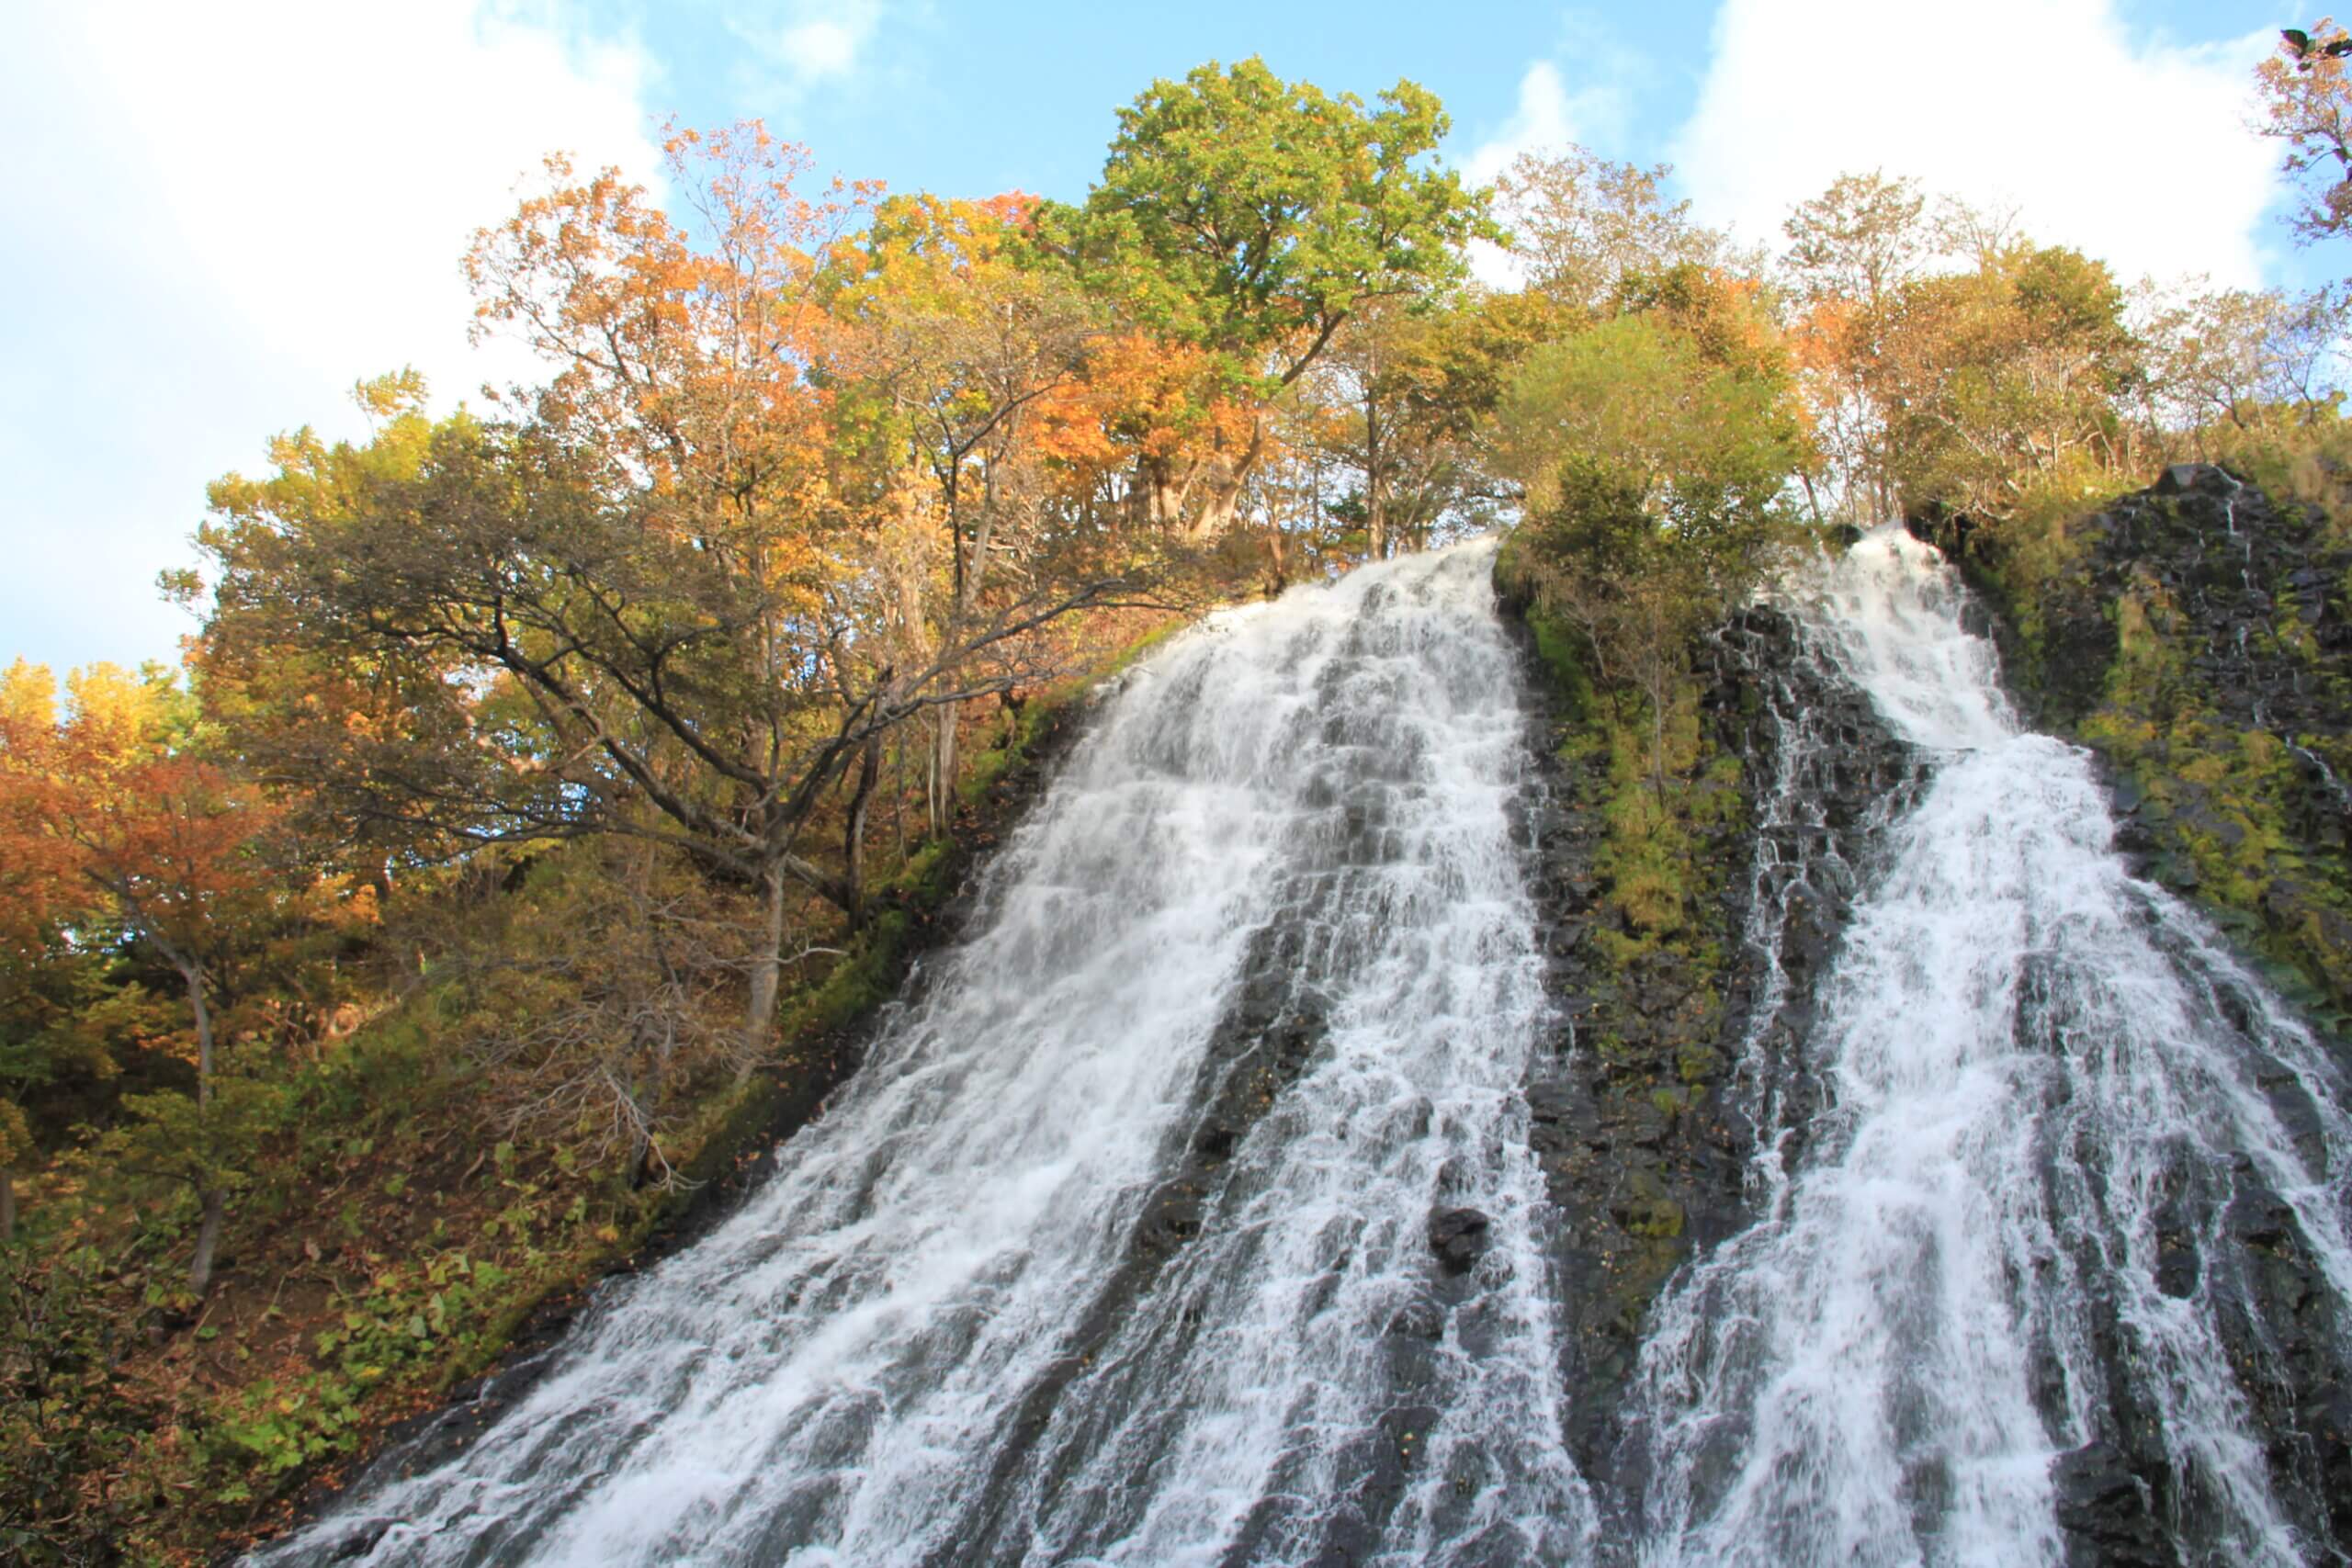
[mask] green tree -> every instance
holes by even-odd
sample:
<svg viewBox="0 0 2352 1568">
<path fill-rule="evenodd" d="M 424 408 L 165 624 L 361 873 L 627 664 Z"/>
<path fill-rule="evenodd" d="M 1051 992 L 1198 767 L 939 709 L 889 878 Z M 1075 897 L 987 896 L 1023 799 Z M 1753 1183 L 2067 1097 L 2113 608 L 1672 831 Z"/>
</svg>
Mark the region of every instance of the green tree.
<svg viewBox="0 0 2352 1568">
<path fill-rule="evenodd" d="M 1490 510 L 1504 491 L 1487 453 L 1491 416 L 1521 359 L 1555 324 L 1558 308 L 1542 295 L 1511 293 L 1454 297 L 1442 301 L 1385 301 L 1365 309 L 1337 335 L 1331 349 L 1295 390 L 1305 400 L 1292 419 L 1294 440 L 1351 480 L 1354 488 L 1334 509 L 1344 520 L 1363 529 L 1365 553 L 1379 559 L 1399 547 L 1422 548 L 1443 518 Z"/>
<path fill-rule="evenodd" d="M 1614 699 L 1638 697 L 1649 723 L 1651 782 L 1664 790 L 1668 717 L 1694 639 L 1751 590 L 1778 519 L 1778 501 L 1804 454 L 1788 368 L 1751 294 L 1698 267 L 1634 283 L 1625 298 L 1643 306 L 1530 353 L 1498 410 L 1498 442 L 1501 465 L 1525 486 L 1528 515 L 1514 542 L 1514 559 L 1544 606 L 1584 639 L 1597 685 Z"/>
<path fill-rule="evenodd" d="M 1724 235 L 1692 220 L 1689 200 L 1668 201 L 1661 189 L 1672 168 L 1614 163 L 1573 143 L 1555 152 L 1521 153 L 1497 182 L 1497 214 L 1510 231 L 1510 250 L 1526 269 L 1528 288 L 1595 315 L 1607 311 L 1623 280 L 1636 274 L 1658 273 L 1690 262 L 1711 266 L 1726 263 L 1730 247 Z"/>
<path fill-rule="evenodd" d="M 1377 300 L 1429 292 L 1463 276 L 1462 243 L 1491 230 L 1482 197 L 1426 162 L 1450 126 L 1435 96 L 1407 81 L 1382 94 L 1375 110 L 1351 94 L 1329 95 L 1308 84 L 1284 84 L 1256 57 L 1227 67 L 1204 63 L 1181 82 L 1159 81 L 1125 108 L 1102 178 L 1080 208 L 1048 206 L 1040 213 L 1039 237 L 1094 289 L 1146 331 L 1211 354 L 1214 382 L 1203 394 L 1258 401 L 1305 375 L 1350 317 Z M 1195 535 L 1214 534 L 1230 524 L 1246 477 L 1264 448 L 1263 420 L 1251 419 L 1246 437 L 1216 445 L 1182 474 L 1148 461 L 1137 481 L 1142 510 L 1152 521 L 1176 524 L 1197 478 L 1201 500 L 1189 523 Z"/>
</svg>

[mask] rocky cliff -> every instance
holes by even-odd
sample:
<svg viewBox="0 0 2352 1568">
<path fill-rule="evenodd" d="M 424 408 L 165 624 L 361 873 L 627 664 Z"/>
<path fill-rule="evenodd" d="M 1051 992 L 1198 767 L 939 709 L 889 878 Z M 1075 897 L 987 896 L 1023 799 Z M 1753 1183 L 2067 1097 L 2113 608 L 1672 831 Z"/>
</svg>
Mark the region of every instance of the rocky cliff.
<svg viewBox="0 0 2352 1568">
<path fill-rule="evenodd" d="M 2126 845 L 2142 855 L 2150 874 L 2200 901 L 2341 1032 L 2352 998 L 2352 533 L 2314 508 L 2275 502 L 2246 479 L 2215 465 L 2177 465 L 2154 484 L 2072 522 L 2039 548 L 2007 547 L 1996 535 L 1921 523 L 1916 529 L 1955 549 L 1971 579 L 1996 609 L 2013 689 L 2034 723 L 2090 744 L 2110 762 Z"/>
</svg>

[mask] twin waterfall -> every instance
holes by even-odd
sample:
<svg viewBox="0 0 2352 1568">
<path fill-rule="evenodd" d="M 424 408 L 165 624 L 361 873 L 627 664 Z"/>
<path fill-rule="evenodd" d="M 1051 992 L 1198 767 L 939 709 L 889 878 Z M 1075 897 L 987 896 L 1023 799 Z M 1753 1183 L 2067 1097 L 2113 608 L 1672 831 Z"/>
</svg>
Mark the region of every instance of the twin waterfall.
<svg viewBox="0 0 2352 1568">
<path fill-rule="evenodd" d="M 2126 870 L 2087 756 L 2018 728 L 1948 572 L 1925 547 L 1884 530 L 1783 588 L 1806 657 L 1860 691 L 1924 762 L 1924 784 L 1888 815 L 1794 1067 L 1755 1062 L 1736 1077 L 1758 1130 L 1744 1227 L 1684 1265 L 1654 1307 L 1605 1483 L 1582 1474 L 1564 1436 L 1561 1239 L 1528 1138 L 1528 1075 L 1568 1033 L 1548 998 L 1528 821 L 1539 782 L 1518 653 L 1492 607 L 1490 542 L 1407 558 L 1207 620 L 1132 672 L 988 876 L 967 940 L 922 976 L 835 1104 L 784 1148 L 779 1171 L 701 1244 L 606 1292 L 521 1401 L 453 1461 L 356 1494 L 262 1561 L 448 1564 L 2060 1563 L 2072 1552 L 2062 1476 L 2108 1462 L 2184 1563 L 2328 1561 L 2324 1489 L 2272 1444 L 2256 1407 L 2317 1353 L 2333 1378 L 2352 1363 L 2352 1122 L 2341 1068 L 2188 910 Z M 2266 1258 L 2304 1266 L 2290 1366 Z"/>
</svg>

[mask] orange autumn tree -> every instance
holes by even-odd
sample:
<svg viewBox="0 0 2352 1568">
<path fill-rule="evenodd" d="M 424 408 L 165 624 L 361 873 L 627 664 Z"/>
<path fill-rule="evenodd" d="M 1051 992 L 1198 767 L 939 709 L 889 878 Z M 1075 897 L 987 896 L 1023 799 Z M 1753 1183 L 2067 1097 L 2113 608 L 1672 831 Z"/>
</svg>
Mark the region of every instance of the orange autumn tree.
<svg viewBox="0 0 2352 1568">
<path fill-rule="evenodd" d="M 196 1196 L 199 1217 L 187 1284 L 200 1299 L 209 1289 L 228 1196 L 241 1182 L 269 1096 L 259 1083 L 222 1076 L 223 1016 L 238 1000 L 243 969 L 288 916 L 300 919 L 299 886 L 268 863 L 262 846 L 279 817 L 255 789 L 187 748 L 186 700 L 153 673 L 141 681 L 102 664 L 69 678 L 69 709 L 62 722 L 19 691 L 0 716 L 0 828 L 19 918 L 66 923 L 83 944 L 105 942 L 112 932 L 152 950 L 180 980 L 187 1010 L 187 1053 L 195 1072 L 195 1093 L 127 1096 L 124 1105 L 138 1121 L 108 1136 L 107 1151 L 141 1173 L 183 1185 Z"/>
<path fill-rule="evenodd" d="M 761 912 L 746 986 L 743 1060 L 755 1061 L 768 1042 L 793 919 L 862 919 L 861 825 L 877 739 L 932 711 L 1007 689 L 1023 676 L 1002 655 L 1055 616 L 1110 597 L 1114 581 L 1035 573 L 1012 594 L 965 599 L 911 638 L 901 589 L 923 570 L 877 571 L 875 560 L 910 543 L 906 476 L 867 457 L 867 404 L 842 388 L 843 337 L 874 328 L 828 301 L 834 279 L 865 271 L 851 241 L 875 192 L 840 185 L 804 199 L 805 156 L 753 127 L 671 139 L 670 186 L 694 218 L 675 220 L 611 170 L 584 181 L 553 160 L 554 185 L 478 240 L 469 265 L 485 331 L 517 333 L 557 369 L 543 391 L 511 396 L 505 420 L 393 421 L 368 448 L 294 444 L 277 476 L 215 487 L 216 521 L 200 536 L 217 565 L 205 668 L 238 671 L 270 756 L 360 816 L 400 822 L 423 854 L 460 855 L 470 846 L 621 832 L 673 846 L 711 879 L 752 891 Z M 408 712 L 401 737 L 362 745 L 316 721 L 334 683 L 397 689 Z M 871 376 L 903 382 L 909 405 L 956 405 L 977 361 L 959 354 L 927 359 L 883 341 Z"/>
</svg>

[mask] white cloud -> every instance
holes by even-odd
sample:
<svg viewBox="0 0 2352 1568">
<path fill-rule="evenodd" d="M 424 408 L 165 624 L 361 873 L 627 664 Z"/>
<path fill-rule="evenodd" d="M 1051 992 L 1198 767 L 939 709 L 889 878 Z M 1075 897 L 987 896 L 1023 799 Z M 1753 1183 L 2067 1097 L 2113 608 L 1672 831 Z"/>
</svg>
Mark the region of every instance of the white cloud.
<svg viewBox="0 0 2352 1568">
<path fill-rule="evenodd" d="M 1491 136 L 1473 149 L 1461 164 L 1464 182 L 1474 186 L 1489 185 L 1524 153 L 1555 151 L 1580 140 L 1578 107 L 1557 68 L 1546 60 L 1531 64 L 1521 78 L 1514 111 Z M 1524 267 L 1508 252 L 1487 241 L 1473 240 L 1467 249 L 1473 276 L 1490 288 L 1509 289 L 1524 283 Z"/>
<path fill-rule="evenodd" d="M 1788 208 L 1820 192 L 1839 174 L 1878 168 L 1980 205 L 2015 204 L 2029 235 L 2081 248 L 2127 277 L 2204 273 L 2230 285 L 2257 282 L 2263 263 L 2258 239 L 2275 157 L 2246 126 L 2252 67 L 2270 44 L 2267 33 L 2215 45 L 2184 46 L 2152 35 L 2121 17 L 2113 0 L 1983 0 L 1962 12 L 1866 0 L 1725 0 L 1696 108 L 1680 131 L 1672 156 L 1699 215 L 1756 242 L 1776 243 Z"/>
<path fill-rule="evenodd" d="M 1553 150 L 1579 140 L 1568 91 L 1557 68 L 1546 60 L 1532 63 L 1521 80 L 1514 112 L 1493 135 L 1472 151 L 1463 164 L 1464 177 L 1470 185 L 1487 185 L 1498 177 L 1522 153 Z"/>
<path fill-rule="evenodd" d="M 811 76 L 844 74 L 854 69 L 862 39 L 861 32 L 840 21 L 820 20 L 791 28 L 782 36 L 783 52 L 801 72 Z"/>
<path fill-rule="evenodd" d="M 729 20 L 729 30 L 754 51 L 763 66 L 763 90 L 789 96 L 823 82 L 838 82 L 854 76 L 882 19 L 883 0 L 790 0 L 783 25 L 756 26 L 736 17 Z"/>
<path fill-rule="evenodd" d="M 337 434 L 364 427 L 346 393 L 354 380 L 413 363 L 426 373 L 442 405 L 524 367 L 519 350 L 468 347 L 470 306 L 458 265 L 472 231 L 512 209 L 516 184 L 554 149 L 652 181 L 659 164 L 642 99 L 650 68 L 630 42 L 571 35 L 551 14 L 486 0 L 417 0 L 375 8 L 286 1 L 209 6 L 124 3 L 19 8 L 0 68 L 0 209 L 12 231 L 0 249 L 0 279 L 19 305 L 0 320 L 0 660 L 19 650 L 55 661 L 168 656 L 187 622 L 155 602 L 149 581 L 160 566 L 183 564 L 207 480 L 232 468 L 259 468 L 264 437 L 307 422 Z"/>
</svg>

